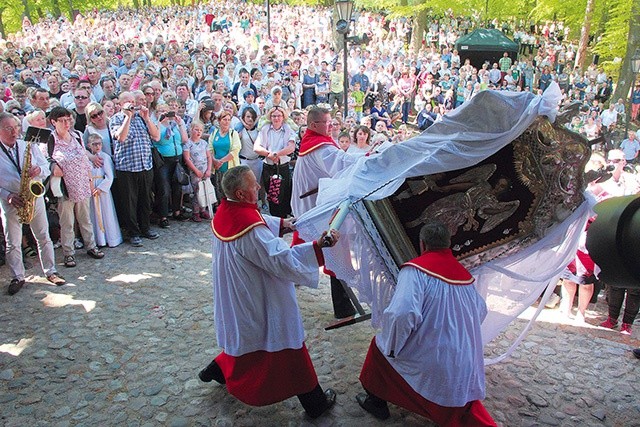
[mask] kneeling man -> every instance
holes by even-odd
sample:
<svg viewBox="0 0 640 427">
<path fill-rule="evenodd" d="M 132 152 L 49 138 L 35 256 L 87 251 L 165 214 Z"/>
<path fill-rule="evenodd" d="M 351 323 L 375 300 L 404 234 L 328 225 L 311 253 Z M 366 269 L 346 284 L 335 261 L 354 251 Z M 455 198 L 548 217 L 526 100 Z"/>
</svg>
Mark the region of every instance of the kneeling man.
<svg viewBox="0 0 640 427">
<path fill-rule="evenodd" d="M 473 285 L 474 278 L 454 257 L 450 249 L 450 233 L 444 224 L 438 222 L 425 224 L 419 233 L 422 255 L 404 264 L 401 268 L 396 289 L 389 306 L 382 315 L 382 331 L 372 341 L 359 379 L 366 392 L 358 395 L 357 400 L 361 407 L 381 420 L 390 417 L 387 401 L 430 419 L 440 426 L 496 426 L 495 422 L 480 402 L 485 396 L 485 381 L 481 332 L 481 324 L 487 313 L 486 304 Z"/>
<path fill-rule="evenodd" d="M 238 166 L 228 170 L 224 175 L 222 186 L 226 198 L 222 200 L 212 222 L 215 239 L 213 243 L 214 315 L 218 345 L 224 349 L 199 375 L 202 381 L 209 382 L 213 380 L 226 385 L 229 392 L 244 403 L 255 406 L 264 406 L 297 396 L 306 412 L 312 418 L 318 417 L 335 403 L 336 394 L 332 389 L 322 390 L 304 342 L 304 331 L 296 297 L 294 283 L 315 288 L 318 284 L 319 268 L 323 263 L 322 247 L 334 246 L 338 238 L 338 232 L 325 233 L 318 241 L 290 247 L 281 237 L 283 230 L 291 227 L 291 221 L 261 214 L 257 206 L 259 184 L 248 166 Z"/>
</svg>

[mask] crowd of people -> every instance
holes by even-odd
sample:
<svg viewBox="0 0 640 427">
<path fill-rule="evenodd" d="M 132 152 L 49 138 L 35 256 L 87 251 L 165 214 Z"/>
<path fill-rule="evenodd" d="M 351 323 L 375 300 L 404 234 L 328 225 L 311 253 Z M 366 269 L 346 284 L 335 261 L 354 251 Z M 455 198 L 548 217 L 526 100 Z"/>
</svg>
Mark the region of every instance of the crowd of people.
<svg viewBox="0 0 640 427">
<path fill-rule="evenodd" d="M 372 156 L 426 129 L 484 90 L 542 92 L 556 80 L 567 103 L 582 102 L 580 113 L 567 125 L 591 139 L 603 136 L 602 150 L 616 154 L 620 148 L 627 165 L 636 162 L 640 141 L 633 131 L 624 139 L 615 129 L 627 120 L 637 121 L 640 107 L 640 83 L 634 86 L 631 111 L 625 111 L 625 99 L 611 100 L 614 83 L 595 62 L 583 70 L 573 65 L 576 48 L 561 23 L 535 25 L 495 24 L 521 43 L 518 59 L 505 52 L 497 63 L 474 64 L 454 47 L 456 39 L 479 24 L 476 18 L 447 15 L 429 19 L 420 50 L 410 48 L 412 20 L 363 11 L 352 22 L 352 33 L 368 33 L 369 44 L 350 46 L 346 64 L 332 39 L 330 9 L 273 5 L 268 23 L 262 6 L 249 3 L 218 2 L 187 7 L 94 11 L 74 20 L 49 19 L 33 24 L 25 19 L 21 31 L 0 42 L 0 147 L 0 192 L 7 261 L 13 276 L 8 293 L 16 294 L 24 284 L 24 257 L 39 255 L 46 278 L 58 285 L 66 283 L 53 263 L 54 246 L 62 246 L 64 267 L 76 267 L 76 250 L 84 247 L 91 258 L 104 258 L 103 246 L 115 247 L 126 240 L 136 248 L 160 236 L 153 227 L 170 228 L 172 220 L 200 222 L 214 218 L 214 232 L 221 253 L 237 243 L 235 232 L 244 233 L 257 224 L 273 230 L 256 234 L 254 247 L 280 247 L 278 227 L 257 221 L 253 210 L 243 211 L 247 216 L 246 230 L 223 225 L 220 219 L 255 202 L 262 212 L 282 219 L 281 229 L 287 219 L 313 208 L 319 179 L 331 177 L 363 156 Z M 16 211 L 25 202 L 20 192 L 23 138 L 29 128 L 49 129 L 51 135 L 32 147 L 34 167 L 26 173 L 47 183 L 47 205 L 37 197 L 34 222 L 21 228 Z M 288 395 L 297 395 L 310 416 L 318 416 L 335 402 L 335 393 L 321 389 L 311 365 L 306 383 Z M 477 399 L 484 397 L 484 382 L 477 370 L 478 357 L 467 360 L 477 386 L 465 400 L 432 398 L 434 404 L 465 406 L 490 426 L 493 422 Z M 229 382 L 236 362 L 243 363 L 244 344 L 228 348 L 201 375 L 201 380 Z M 379 418 L 389 417 L 385 400 L 396 402 L 395 397 L 368 388 L 358 403 Z M 331 281 L 335 315 L 342 319 L 355 311 L 335 274 Z M 293 239 L 300 247 L 294 255 L 313 260 L 311 270 L 322 264 L 321 246 Z M 440 236 L 435 242 L 425 237 L 426 248 L 444 251 L 448 236 Z M 426 416 L 457 417 L 434 405 Z M 373 342 L 370 358 L 380 358 L 387 348 Z M 298 335 L 295 342 L 296 356 L 309 357 Z M 483 318 L 486 308 L 478 299 L 473 321 Z M 270 349 L 270 343 L 246 346 L 252 351 Z M 449 267 L 469 279 L 448 257 Z M 303 271 L 283 264 L 283 271 Z M 242 390 L 242 382 L 227 387 Z M 219 330 L 219 339 L 231 332 Z M 470 288 L 462 292 L 476 298 Z M 387 375 L 395 369 L 384 365 Z M 447 288 L 447 280 L 437 285 Z"/>
</svg>

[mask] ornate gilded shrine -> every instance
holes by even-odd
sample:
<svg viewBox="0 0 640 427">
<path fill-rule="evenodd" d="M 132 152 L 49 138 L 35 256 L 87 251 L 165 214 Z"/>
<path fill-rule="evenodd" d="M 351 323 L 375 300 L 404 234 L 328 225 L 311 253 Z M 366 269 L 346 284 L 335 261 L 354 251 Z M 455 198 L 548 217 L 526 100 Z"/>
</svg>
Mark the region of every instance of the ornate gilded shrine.
<svg viewBox="0 0 640 427">
<path fill-rule="evenodd" d="M 528 246 L 542 238 L 548 230 L 568 217 L 583 201 L 583 171 L 591 152 L 588 140 L 563 126 L 563 117 L 559 116 L 557 124 L 553 124 L 543 117 L 538 117 L 519 137 L 485 160 L 469 168 L 407 179 L 393 195 L 382 200 L 364 202 L 397 266 L 419 254 L 418 237 L 421 226 L 430 219 L 439 219 L 451 229 L 453 254 L 470 268 Z"/>
</svg>

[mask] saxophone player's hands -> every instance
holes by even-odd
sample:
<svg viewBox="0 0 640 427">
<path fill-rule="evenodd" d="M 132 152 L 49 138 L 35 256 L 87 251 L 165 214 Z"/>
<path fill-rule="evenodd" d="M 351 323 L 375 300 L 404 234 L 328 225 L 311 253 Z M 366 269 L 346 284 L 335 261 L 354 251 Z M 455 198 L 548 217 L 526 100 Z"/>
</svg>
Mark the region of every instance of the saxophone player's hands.
<svg viewBox="0 0 640 427">
<path fill-rule="evenodd" d="M 38 166 L 32 166 L 29 170 L 29 175 L 32 179 L 33 178 L 40 175 L 41 171 L 40 167 Z"/>
<path fill-rule="evenodd" d="M 20 196 L 18 194 L 14 193 L 10 193 L 7 199 L 8 203 L 14 207 L 17 208 L 21 208 L 24 206 L 24 202 Z"/>
</svg>

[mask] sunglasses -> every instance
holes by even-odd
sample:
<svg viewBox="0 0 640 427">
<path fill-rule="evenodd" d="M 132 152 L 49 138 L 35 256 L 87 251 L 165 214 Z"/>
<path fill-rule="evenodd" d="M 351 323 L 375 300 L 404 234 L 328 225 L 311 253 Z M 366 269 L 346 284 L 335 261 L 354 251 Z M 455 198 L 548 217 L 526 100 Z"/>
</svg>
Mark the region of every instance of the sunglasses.
<svg viewBox="0 0 640 427">
<path fill-rule="evenodd" d="M 90 98 L 88 96 L 84 96 L 80 95 L 81 96 L 77 96 L 73 97 L 76 99 L 80 99 L 82 100 Z"/>
<path fill-rule="evenodd" d="M 91 119 L 94 119 L 98 117 L 103 115 L 104 113 L 104 111 L 101 111 L 97 112 L 91 115 L 90 116 Z"/>
<path fill-rule="evenodd" d="M 26 115 L 25 112 L 21 111 L 11 111 L 11 114 L 15 115 L 19 115 L 24 116 Z"/>
</svg>

